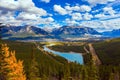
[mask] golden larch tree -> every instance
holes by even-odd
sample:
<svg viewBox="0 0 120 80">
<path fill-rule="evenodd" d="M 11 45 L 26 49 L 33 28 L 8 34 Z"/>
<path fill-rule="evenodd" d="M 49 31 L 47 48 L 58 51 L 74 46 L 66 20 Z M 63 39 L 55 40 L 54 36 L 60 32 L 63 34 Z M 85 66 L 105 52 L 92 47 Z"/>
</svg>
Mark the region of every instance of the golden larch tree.
<svg viewBox="0 0 120 80">
<path fill-rule="evenodd" d="M 8 48 L 7 44 L 3 44 L 1 45 L 0 46 L 1 46 L 0 55 L 0 80 L 26 80 L 26 77 L 24 73 L 23 66 L 23 61 L 19 60 L 17 61 L 16 57 L 15 56 L 15 51 L 9 51 L 9 46 Z"/>
</svg>

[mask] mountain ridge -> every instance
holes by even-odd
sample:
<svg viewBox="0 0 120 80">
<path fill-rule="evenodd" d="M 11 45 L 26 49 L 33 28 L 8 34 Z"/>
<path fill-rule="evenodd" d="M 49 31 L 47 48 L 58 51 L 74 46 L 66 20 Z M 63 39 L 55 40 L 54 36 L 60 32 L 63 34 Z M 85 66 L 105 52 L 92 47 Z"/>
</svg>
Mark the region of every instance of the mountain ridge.
<svg viewBox="0 0 120 80">
<path fill-rule="evenodd" d="M 45 30 L 35 26 L 26 25 L 24 26 L 18 26 L 4 25 L 2 29 L 1 27 L 1 33 L 3 38 L 6 37 L 10 38 L 10 39 L 14 38 L 31 39 L 42 39 L 40 38 L 44 39 L 42 38 L 49 39 L 62 39 L 71 38 L 69 39 L 76 38 L 74 39 L 79 38 L 91 38 L 100 37 L 98 38 L 103 37 L 120 37 L 120 29 L 118 29 L 110 31 L 102 32 L 103 33 L 99 32 L 93 28 L 82 26 L 63 26 L 59 28 L 51 30 L 53 31 L 51 32 L 49 32 Z"/>
<path fill-rule="evenodd" d="M 78 35 L 82 36 L 86 34 L 90 34 L 94 35 L 95 34 L 99 34 L 99 35 L 101 34 L 92 28 L 79 26 L 63 26 L 59 28 L 52 31 L 52 34 L 57 35 L 63 35 L 61 34 L 68 35 Z"/>
<path fill-rule="evenodd" d="M 116 37 L 120 37 L 120 29 L 114 29 L 111 31 L 106 31 L 102 33 L 103 36 L 110 37 L 114 37 L 112 38 Z"/>
</svg>

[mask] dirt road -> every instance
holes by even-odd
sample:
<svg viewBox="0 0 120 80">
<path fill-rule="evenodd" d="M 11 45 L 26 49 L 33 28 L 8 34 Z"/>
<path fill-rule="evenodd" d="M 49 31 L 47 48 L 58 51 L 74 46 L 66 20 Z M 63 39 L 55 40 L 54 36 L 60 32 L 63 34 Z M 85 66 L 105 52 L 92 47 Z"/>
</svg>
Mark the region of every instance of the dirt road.
<svg viewBox="0 0 120 80">
<path fill-rule="evenodd" d="M 89 46 L 89 50 L 92 55 L 92 59 L 93 59 L 95 65 L 99 65 L 102 64 L 99 58 L 96 53 L 94 48 L 93 47 L 91 43 L 89 43 L 88 46 Z"/>
</svg>

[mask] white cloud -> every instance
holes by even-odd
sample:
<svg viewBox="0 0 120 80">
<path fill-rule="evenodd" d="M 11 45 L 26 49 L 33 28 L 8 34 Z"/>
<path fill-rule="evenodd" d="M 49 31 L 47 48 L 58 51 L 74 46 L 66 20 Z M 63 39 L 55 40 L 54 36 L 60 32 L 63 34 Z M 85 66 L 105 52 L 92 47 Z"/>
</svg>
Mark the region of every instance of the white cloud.
<svg viewBox="0 0 120 80">
<path fill-rule="evenodd" d="M 47 17 L 45 21 L 49 23 L 54 21 L 55 20 L 51 17 L 48 17 L 48 19 Z"/>
<path fill-rule="evenodd" d="M 101 18 L 106 17 L 106 15 L 102 13 L 101 14 L 97 14 L 93 17 L 97 18 Z"/>
<path fill-rule="evenodd" d="M 111 14 L 109 15 L 114 15 L 115 13 L 115 12 L 112 7 L 106 7 L 104 8 L 103 9 L 104 13 Z"/>
<path fill-rule="evenodd" d="M 0 7 L 1 9 L 12 10 L 10 11 L 15 10 L 18 8 L 18 2 L 17 2 L 13 0 L 0 0 Z"/>
<path fill-rule="evenodd" d="M 49 3 L 51 1 L 49 0 L 41 0 L 42 2 Z"/>
<path fill-rule="evenodd" d="M 21 20 L 17 20 L 12 16 L 11 16 L 8 14 L 4 15 L 3 14 L 0 18 L 0 22 L 6 24 L 11 24 L 14 25 L 12 24 L 17 25 L 21 25 L 22 21 Z"/>
<path fill-rule="evenodd" d="M 106 19 L 118 17 L 120 16 L 119 13 L 118 14 L 115 10 L 114 11 L 112 7 L 105 7 L 101 10 L 103 10 L 103 12 L 95 15 L 94 17 L 97 18 L 102 19 Z M 116 15 L 116 13 L 117 13 L 117 14 Z"/>
<path fill-rule="evenodd" d="M 110 15 L 106 15 L 103 13 L 99 14 L 97 14 L 93 17 L 95 18 L 99 18 L 99 20 L 101 20 L 112 19 L 115 18 L 113 19 L 118 18 L 120 17 L 120 14 Z"/>
<path fill-rule="evenodd" d="M 40 17 L 34 14 L 22 12 L 18 15 L 17 19 L 22 20 L 35 20 L 39 18 Z"/>
<path fill-rule="evenodd" d="M 51 17 L 43 18 L 40 16 L 39 16 L 36 14 L 26 13 L 24 12 L 20 13 L 15 19 L 14 15 L 11 15 L 13 14 L 9 12 L 8 14 L 2 15 L 1 14 L 0 22 L 6 24 L 18 25 L 16 26 L 24 24 L 26 25 L 30 25 L 37 26 L 39 24 L 45 24 L 43 25 L 50 24 L 52 22 L 54 22 L 54 19 Z"/>
<path fill-rule="evenodd" d="M 77 6 L 72 6 L 72 7 L 69 5 L 65 6 L 64 8 L 70 16 L 72 12 L 77 11 L 75 12 L 80 12 L 80 6 L 76 5 Z"/>
<path fill-rule="evenodd" d="M 97 4 L 107 4 L 108 2 L 112 2 L 116 0 L 84 0 L 82 1 L 86 1 L 91 4 L 95 6 Z"/>
<path fill-rule="evenodd" d="M 120 29 L 120 21 L 119 23 L 120 19 L 120 18 L 116 18 L 116 19 L 105 20 L 101 21 L 103 20 L 99 21 L 85 21 L 81 22 L 81 24 L 79 25 L 90 27 L 95 29 L 101 32 L 105 31 L 109 31 L 115 29 Z"/>
<path fill-rule="evenodd" d="M 71 7 L 74 11 L 80 11 L 80 6 L 78 5 Z"/>
<path fill-rule="evenodd" d="M 40 8 L 37 8 L 32 1 L 33 0 L 20 0 L 16 1 L 12 0 L 0 0 L 0 8 L 3 12 L 6 11 L 17 11 L 15 10 L 19 11 L 18 10 L 20 11 L 32 13 L 39 14 L 40 16 L 44 16 L 48 14 L 47 13 L 44 9 Z"/>
<path fill-rule="evenodd" d="M 65 23 L 67 23 L 67 25 L 75 25 L 79 24 L 76 20 L 72 20 L 68 18 L 65 20 Z"/>
<path fill-rule="evenodd" d="M 13 22 L 15 20 L 14 15 L 14 13 L 12 12 L 8 12 L 4 14 L 3 11 L 0 10 L 0 22 L 3 23 L 7 23 L 11 21 Z"/>
<path fill-rule="evenodd" d="M 90 14 L 88 12 L 87 14 L 86 12 L 83 16 L 83 19 L 86 20 L 92 20 L 90 19 L 94 17 Z"/>
<path fill-rule="evenodd" d="M 71 15 L 73 20 L 82 20 L 82 15 L 79 13 L 74 13 Z"/>
<path fill-rule="evenodd" d="M 67 11 L 59 5 L 54 5 L 54 11 L 58 12 L 59 14 L 63 15 L 67 14 Z"/>
<path fill-rule="evenodd" d="M 61 28 L 59 27 L 64 26 L 59 24 L 60 23 L 53 22 L 52 23 L 44 26 L 43 29 L 47 31 L 52 32 L 52 30 L 56 28 Z"/>
<path fill-rule="evenodd" d="M 35 26 L 41 24 L 46 24 L 44 25 L 49 24 L 52 22 L 54 22 L 54 19 L 51 17 L 49 17 L 53 15 L 48 13 L 47 14 L 46 10 L 45 10 L 41 8 L 36 7 L 33 1 L 32 3 L 32 0 L 16 0 L 18 1 L 12 0 L 0 0 L 0 13 L 1 19 L 0 17 L 0 22 L 7 24 L 22 25 L 22 24 L 35 25 Z M 21 11 L 16 17 L 15 11 Z M 41 17 L 43 16 L 47 16 L 45 18 Z"/>
<path fill-rule="evenodd" d="M 87 5 L 80 5 L 82 6 L 78 5 L 70 7 L 70 5 L 66 5 L 68 6 L 65 6 L 65 9 L 68 11 L 73 11 L 86 12 L 90 12 L 91 11 L 91 7 Z"/>
<path fill-rule="evenodd" d="M 39 24 L 43 24 L 46 25 L 50 24 L 55 20 L 51 17 L 45 18 L 38 17 L 40 18 L 33 20 L 34 19 L 28 20 L 22 20 L 21 19 L 22 23 L 29 25 L 35 25 L 35 26 Z"/>
<path fill-rule="evenodd" d="M 69 6 L 71 5 L 69 5 L 65 6 L 65 8 L 66 10 L 71 11 L 73 9 Z"/>
<path fill-rule="evenodd" d="M 76 6 L 78 5 L 70 7 L 70 5 L 66 5 L 68 6 L 65 6 L 65 9 L 68 11 L 80 11 L 80 6 Z"/>
<path fill-rule="evenodd" d="M 86 5 L 82 5 L 80 8 L 82 12 L 86 12 L 84 11 L 89 12 L 91 11 L 91 7 L 90 7 Z"/>
</svg>

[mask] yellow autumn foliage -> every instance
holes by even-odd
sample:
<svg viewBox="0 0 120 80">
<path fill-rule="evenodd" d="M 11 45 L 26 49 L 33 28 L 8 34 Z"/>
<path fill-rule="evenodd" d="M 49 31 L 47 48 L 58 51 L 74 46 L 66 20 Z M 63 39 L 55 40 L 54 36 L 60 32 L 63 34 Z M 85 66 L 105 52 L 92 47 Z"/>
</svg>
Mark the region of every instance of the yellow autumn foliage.
<svg viewBox="0 0 120 80">
<path fill-rule="evenodd" d="M 26 75 L 24 74 L 23 65 L 23 61 L 19 60 L 17 61 L 16 57 L 15 56 L 15 51 L 9 51 L 9 46 L 8 48 L 7 44 L 3 44 L 1 45 L 0 56 L 0 75 L 2 75 L 2 77 L 6 80 L 26 80 Z"/>
</svg>

